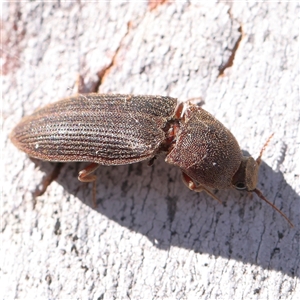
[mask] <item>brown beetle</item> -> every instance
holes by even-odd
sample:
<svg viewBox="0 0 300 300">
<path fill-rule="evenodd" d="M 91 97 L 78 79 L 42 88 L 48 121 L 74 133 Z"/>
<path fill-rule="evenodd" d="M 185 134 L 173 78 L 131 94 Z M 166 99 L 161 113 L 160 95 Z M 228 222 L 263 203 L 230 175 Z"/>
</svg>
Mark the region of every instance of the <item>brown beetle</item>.
<svg viewBox="0 0 300 300">
<path fill-rule="evenodd" d="M 229 130 L 209 113 L 200 107 L 189 104 L 185 110 L 183 104 L 177 104 L 177 99 L 169 97 L 155 96 L 141 96 L 113 94 L 81 94 L 61 100 L 38 110 L 31 115 L 23 118 L 13 130 L 10 137 L 15 146 L 32 157 L 49 161 L 65 162 L 78 161 L 92 163 L 79 173 L 78 180 L 85 182 L 95 182 L 96 176 L 92 174 L 99 165 L 118 165 L 129 164 L 149 159 L 151 164 L 156 156 L 162 152 L 166 153 L 166 162 L 177 166 L 182 170 L 183 180 L 189 189 L 197 192 L 204 191 L 217 200 L 211 189 L 227 189 L 233 187 L 237 189 L 255 193 L 275 209 L 293 226 L 289 219 L 274 205 L 266 199 L 256 187 L 261 156 L 267 144 L 263 148 L 257 160 L 243 156 L 240 148 L 235 138 Z M 94 185 L 94 199 L 95 197 L 95 183 Z"/>
</svg>

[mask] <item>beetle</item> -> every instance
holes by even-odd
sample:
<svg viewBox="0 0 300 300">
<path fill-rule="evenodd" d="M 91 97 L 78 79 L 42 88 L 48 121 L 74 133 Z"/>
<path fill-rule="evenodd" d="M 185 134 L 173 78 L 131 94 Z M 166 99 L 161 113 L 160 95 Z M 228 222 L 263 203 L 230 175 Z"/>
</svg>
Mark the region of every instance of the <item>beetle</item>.
<svg viewBox="0 0 300 300">
<path fill-rule="evenodd" d="M 11 133 L 10 138 L 15 146 L 32 157 L 46 161 L 65 162 L 79 161 L 92 163 L 79 172 L 78 179 L 83 182 L 94 182 L 94 199 L 96 176 L 92 173 L 101 165 L 119 165 L 135 163 L 140 161 L 147 160 L 152 164 L 156 156 L 162 153 L 166 154 L 165 162 L 181 168 L 183 181 L 188 188 L 196 192 L 204 191 L 219 202 L 219 200 L 212 192 L 213 188 L 218 190 L 234 188 L 256 194 L 282 215 L 293 228 L 293 225 L 286 215 L 264 197 L 261 191 L 256 188 L 261 157 L 263 152 L 269 141 L 265 144 L 256 160 L 250 156 L 244 156 L 235 137 L 224 125 L 201 107 L 188 103 L 185 107 L 183 103 L 178 104 L 177 98 L 158 96 L 140 96 L 121 94 L 101 94 L 91 93 L 72 96 L 48 105 L 35 111 L 32 115 L 24 117 Z"/>
</svg>

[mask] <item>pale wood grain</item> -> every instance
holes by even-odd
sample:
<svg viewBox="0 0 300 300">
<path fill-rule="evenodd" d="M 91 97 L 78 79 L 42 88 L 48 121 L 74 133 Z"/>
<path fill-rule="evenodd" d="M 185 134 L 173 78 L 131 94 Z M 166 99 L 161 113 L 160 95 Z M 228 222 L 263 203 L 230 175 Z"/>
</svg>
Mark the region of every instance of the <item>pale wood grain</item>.
<svg viewBox="0 0 300 300">
<path fill-rule="evenodd" d="M 4 59 L 2 95 L 3 110 L 4 168 L 2 175 L 1 298 L 6 299 L 276 299 L 299 299 L 299 192 L 299 168 L 300 122 L 298 53 L 299 49 L 297 3 L 212 3 L 195 1 L 190 3 L 165 3 L 150 11 L 146 2 L 117 4 L 107 3 L 3 3 L 3 44 L 2 55 Z M 64 167 L 59 177 L 38 200 L 34 209 L 31 193 L 52 165 L 42 164 L 40 170 L 8 141 L 8 134 L 22 116 L 30 113 L 38 107 L 72 94 L 77 74 L 83 74 L 88 88 L 97 81 L 97 72 L 104 74 L 99 91 L 104 92 L 169 95 L 184 101 L 193 97 L 201 97 L 205 103 L 203 107 L 212 113 L 232 131 L 243 149 L 256 156 L 271 133 L 276 133 L 264 155 L 259 187 L 269 199 L 287 214 L 296 227 L 291 229 L 283 218 L 255 196 L 251 198 L 236 191 L 221 191 L 217 194 L 226 204 L 225 208 L 206 195 L 189 192 L 181 181 L 180 171 L 168 165 L 160 158 L 149 168 L 146 163 L 98 169 L 97 193 L 98 209 L 91 209 L 91 188 L 76 180 L 78 172 L 85 164 L 69 164 Z M 219 67 L 227 62 L 237 44 L 232 66 L 219 78 Z"/>
</svg>

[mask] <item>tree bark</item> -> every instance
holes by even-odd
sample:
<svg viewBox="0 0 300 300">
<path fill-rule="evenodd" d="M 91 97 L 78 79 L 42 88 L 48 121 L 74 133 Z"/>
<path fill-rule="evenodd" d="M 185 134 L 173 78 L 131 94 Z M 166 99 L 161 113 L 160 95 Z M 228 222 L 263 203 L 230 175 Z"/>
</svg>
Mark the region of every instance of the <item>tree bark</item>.
<svg viewBox="0 0 300 300">
<path fill-rule="evenodd" d="M 218 299 L 296 299 L 300 296 L 299 281 L 300 160 L 299 147 L 300 142 L 299 61 L 298 3 L 225 3 L 192 2 L 180 3 L 161 1 L 159 6 L 143 2 L 110 3 L 45 3 L 35 2 L 3 3 L 2 26 L 2 58 L 3 132 L 4 142 L 2 182 L 3 194 L 1 244 L 1 299 Z M 193 193 L 182 184 L 180 170 L 164 163 L 164 157 L 158 158 L 150 168 L 146 162 L 124 166 L 102 167 L 97 170 L 97 209 L 92 208 L 92 185 L 77 182 L 77 174 L 87 163 L 72 163 L 64 165 L 58 177 L 34 203 L 32 193 L 41 181 L 54 167 L 53 163 L 39 162 L 37 166 L 23 153 L 14 147 L 7 136 L 22 116 L 32 113 L 37 108 L 73 94 L 78 73 L 83 76 L 85 90 L 97 89 L 101 93 L 106 92 L 176 96 L 181 102 L 196 97 L 202 98 L 203 107 L 215 116 L 234 134 L 242 148 L 256 158 L 265 142 L 271 134 L 276 133 L 263 155 L 258 187 L 266 197 L 286 214 L 295 225 L 292 229 L 282 217 L 256 195 L 250 196 L 234 190 L 218 191 L 217 196 L 224 202 L 223 206 L 204 193 Z"/>
</svg>

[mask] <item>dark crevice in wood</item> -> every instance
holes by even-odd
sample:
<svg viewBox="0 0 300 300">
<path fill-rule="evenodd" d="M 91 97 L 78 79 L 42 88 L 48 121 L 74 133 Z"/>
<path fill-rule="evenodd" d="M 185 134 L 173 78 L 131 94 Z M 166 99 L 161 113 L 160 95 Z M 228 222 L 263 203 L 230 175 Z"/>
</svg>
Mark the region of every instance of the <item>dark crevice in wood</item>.
<svg viewBox="0 0 300 300">
<path fill-rule="evenodd" d="M 113 66 L 115 66 L 117 61 L 117 57 L 122 47 L 124 39 L 128 36 L 129 32 L 132 27 L 132 25 L 130 21 L 127 24 L 127 30 L 126 32 L 122 38 L 117 49 L 116 50 L 111 60 L 110 64 L 105 67 L 97 73 L 97 75 L 99 79 L 95 85 L 95 89 L 97 92 L 99 88 L 104 81 L 106 76 L 107 76 Z"/>
<path fill-rule="evenodd" d="M 148 0 L 148 6 L 150 10 L 151 11 L 152 11 L 158 7 L 159 6 L 164 4 L 168 2 L 168 0 Z"/>
<path fill-rule="evenodd" d="M 219 72 L 218 77 L 222 76 L 224 75 L 224 71 L 228 68 L 230 68 L 233 64 L 235 57 L 237 51 L 243 36 L 243 32 L 242 27 L 241 25 L 238 30 L 240 33 L 240 35 L 235 44 L 232 50 L 231 54 L 228 59 L 226 63 L 221 65 L 219 68 Z"/>
<path fill-rule="evenodd" d="M 239 21 L 240 25 L 240 28 L 239 26 L 238 30 L 240 33 L 240 35 L 235 44 L 228 59 L 226 63 L 224 63 L 219 67 L 219 71 L 218 78 L 224 75 L 224 71 L 228 68 L 232 67 L 235 57 L 237 51 L 241 41 L 243 37 L 243 30 L 242 25 Z M 230 6 L 227 13 L 228 13 L 229 17 L 229 19 L 230 17 L 232 24 L 235 20 L 231 12 L 231 6 Z"/>
<path fill-rule="evenodd" d="M 36 203 L 36 198 L 43 195 L 46 191 L 48 187 L 53 181 L 57 179 L 64 164 L 62 163 L 56 163 L 54 168 L 51 173 L 47 174 L 43 179 L 39 186 L 41 186 L 41 188 L 37 187 L 35 191 L 33 193 L 33 209 L 35 209 Z"/>
</svg>

